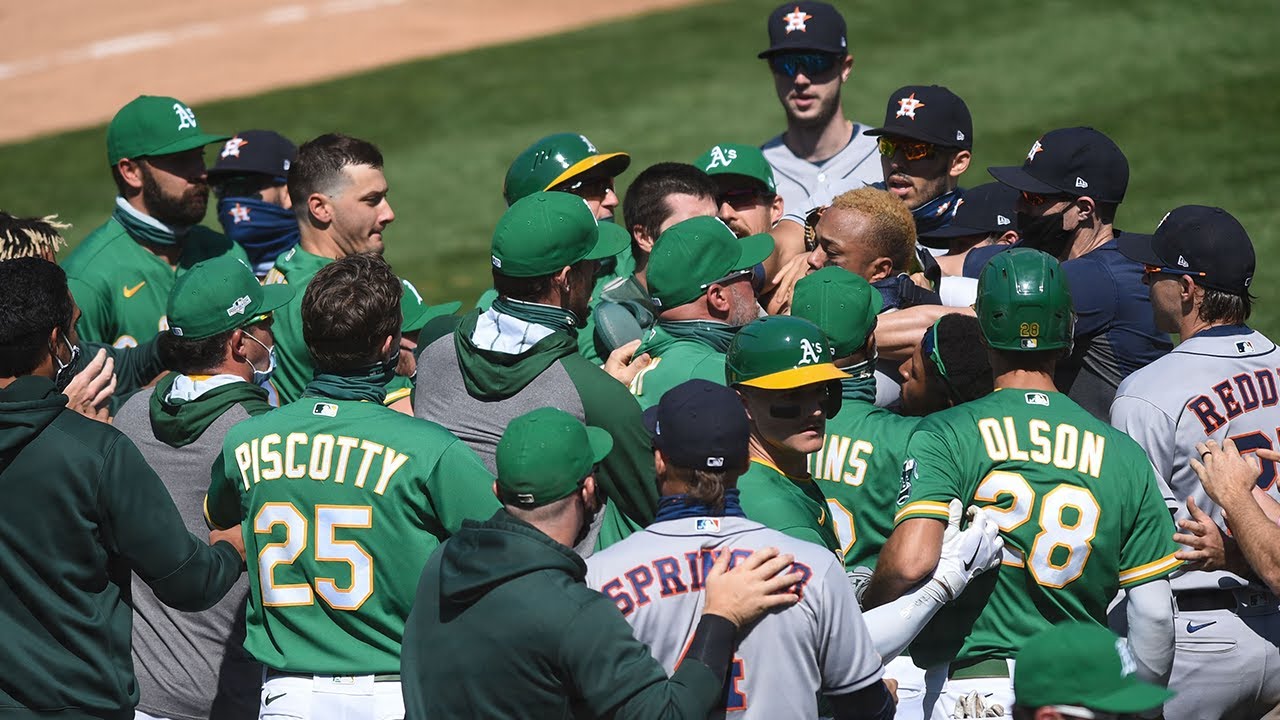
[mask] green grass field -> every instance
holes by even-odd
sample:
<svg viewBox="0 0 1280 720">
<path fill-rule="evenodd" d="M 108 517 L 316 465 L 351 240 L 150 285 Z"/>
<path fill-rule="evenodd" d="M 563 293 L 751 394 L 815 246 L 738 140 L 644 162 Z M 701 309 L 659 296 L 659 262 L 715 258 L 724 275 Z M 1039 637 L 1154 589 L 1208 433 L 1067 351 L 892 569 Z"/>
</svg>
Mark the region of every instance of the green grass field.
<svg viewBox="0 0 1280 720">
<path fill-rule="evenodd" d="M 1133 165 L 1130 190 L 1117 222 L 1124 229 L 1149 232 L 1168 209 L 1190 202 L 1225 206 L 1248 227 L 1260 255 L 1255 326 L 1280 336 L 1279 277 L 1266 260 L 1280 255 L 1280 176 L 1273 168 L 1280 159 L 1280 64 L 1275 55 L 1274 29 L 1280 25 L 1280 6 L 1270 0 L 1240 0 L 1215 8 L 1188 0 L 1117 2 L 1113 0 L 858 3 L 836 0 L 849 23 L 856 69 L 844 92 L 846 113 L 861 121 L 878 125 L 889 91 L 908 83 L 944 83 L 966 99 L 975 121 L 975 161 L 961 184 L 987 183 L 986 165 L 1019 164 L 1031 142 L 1044 130 L 1076 124 L 1093 125 L 1115 138 Z M 620 192 L 640 168 L 664 160 L 690 160 L 717 141 L 761 142 L 780 131 L 784 121 L 766 67 L 754 54 L 766 45 L 764 21 L 775 0 L 734 0 L 705 4 L 554 37 L 406 64 L 335 81 L 196 107 L 203 126 L 214 131 L 271 127 L 299 141 L 333 129 L 371 139 L 384 150 L 397 220 L 387 234 L 389 259 L 433 301 L 474 298 L 488 283 L 487 245 L 503 206 L 500 186 L 509 161 L 532 140 L 553 131 L 585 132 L 602 150 L 624 149 L 633 155 L 633 168 L 620 179 Z M 113 190 L 105 163 L 104 127 L 99 127 L 0 148 L 0 207 L 19 214 L 58 213 L 76 226 L 69 234 L 74 243 L 109 215 Z"/>
</svg>

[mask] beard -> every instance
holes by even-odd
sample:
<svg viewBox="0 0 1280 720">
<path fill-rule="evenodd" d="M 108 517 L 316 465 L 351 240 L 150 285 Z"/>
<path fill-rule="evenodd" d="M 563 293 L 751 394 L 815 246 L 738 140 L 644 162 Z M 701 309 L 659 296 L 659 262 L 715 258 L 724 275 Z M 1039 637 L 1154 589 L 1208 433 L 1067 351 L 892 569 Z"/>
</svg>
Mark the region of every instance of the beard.
<svg viewBox="0 0 1280 720">
<path fill-rule="evenodd" d="M 142 179 L 142 198 L 149 215 L 164 224 L 179 227 L 189 227 L 200 223 L 206 214 L 209 190 L 207 182 L 202 181 L 194 183 L 180 196 L 171 196 L 164 192 L 148 167 L 144 163 L 141 167 Z"/>
</svg>

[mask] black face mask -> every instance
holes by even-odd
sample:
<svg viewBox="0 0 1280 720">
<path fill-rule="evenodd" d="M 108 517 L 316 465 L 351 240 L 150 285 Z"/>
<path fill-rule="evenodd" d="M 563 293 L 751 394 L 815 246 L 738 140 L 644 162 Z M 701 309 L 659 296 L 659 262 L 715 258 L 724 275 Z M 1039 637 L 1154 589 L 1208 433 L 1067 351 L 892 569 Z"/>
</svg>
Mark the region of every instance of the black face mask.
<svg viewBox="0 0 1280 720">
<path fill-rule="evenodd" d="M 1071 232 L 1063 228 L 1063 216 L 1066 210 L 1055 213 L 1047 213 L 1036 218 L 1022 212 L 1017 212 L 1018 231 L 1024 245 L 1039 250 L 1056 257 L 1060 257 L 1068 242 Z"/>
</svg>

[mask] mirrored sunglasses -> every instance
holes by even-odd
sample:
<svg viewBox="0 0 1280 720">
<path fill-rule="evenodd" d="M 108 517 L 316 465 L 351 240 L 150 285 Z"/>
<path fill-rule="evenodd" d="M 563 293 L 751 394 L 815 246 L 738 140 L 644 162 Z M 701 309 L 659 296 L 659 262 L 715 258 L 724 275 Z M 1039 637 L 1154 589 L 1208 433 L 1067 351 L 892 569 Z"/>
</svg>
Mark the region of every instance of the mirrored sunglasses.
<svg viewBox="0 0 1280 720">
<path fill-rule="evenodd" d="M 780 54 L 769 58 L 768 62 L 773 72 L 794 79 L 801 73 L 811 78 L 830 72 L 837 64 L 840 58 L 833 54 L 825 53 Z"/>
</svg>

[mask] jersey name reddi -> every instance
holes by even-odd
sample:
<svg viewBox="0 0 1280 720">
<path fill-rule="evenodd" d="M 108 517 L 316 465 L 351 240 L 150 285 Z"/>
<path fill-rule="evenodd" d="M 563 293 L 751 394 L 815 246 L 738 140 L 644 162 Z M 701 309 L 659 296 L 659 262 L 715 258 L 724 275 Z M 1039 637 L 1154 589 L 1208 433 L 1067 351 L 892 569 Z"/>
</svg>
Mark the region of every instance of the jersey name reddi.
<svg viewBox="0 0 1280 720">
<path fill-rule="evenodd" d="M 342 435 L 320 434 L 312 436 L 299 431 L 283 436 L 273 433 L 242 443 L 236 447 L 234 453 L 245 491 L 262 480 L 295 479 L 330 480 L 341 485 L 348 479 L 349 471 L 354 468 L 353 486 L 363 489 L 371 475 L 374 459 L 381 458 L 373 490 L 375 494 L 382 495 L 391 479 L 410 457 L 389 447 L 369 440 Z"/>
<path fill-rule="evenodd" d="M 1020 446 L 1012 417 L 979 419 L 978 427 L 988 455 L 992 461 L 1028 461 L 1087 474 L 1095 478 L 1099 477 L 1104 454 L 1106 438 L 1087 430 L 1082 432 L 1073 425 L 1062 423 L 1053 428 L 1041 418 L 1028 421 L 1027 428 L 1030 444 L 1036 449 L 1024 450 Z"/>
</svg>

